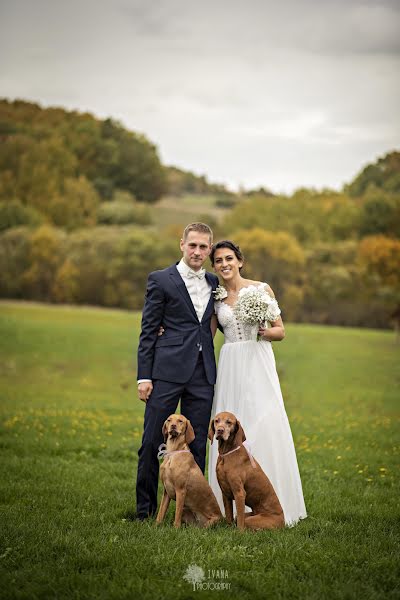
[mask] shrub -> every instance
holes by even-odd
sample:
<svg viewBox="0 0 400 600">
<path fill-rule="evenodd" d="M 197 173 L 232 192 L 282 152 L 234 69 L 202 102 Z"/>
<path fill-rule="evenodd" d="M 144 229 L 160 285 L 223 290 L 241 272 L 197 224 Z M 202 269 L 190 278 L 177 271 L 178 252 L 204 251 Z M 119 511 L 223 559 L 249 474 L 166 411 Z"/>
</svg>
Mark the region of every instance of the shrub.
<svg viewBox="0 0 400 600">
<path fill-rule="evenodd" d="M 122 225 L 131 224 L 148 225 L 152 223 L 151 210 L 147 205 L 136 203 L 130 203 L 123 201 L 113 201 L 111 202 L 104 202 L 100 204 L 97 214 L 97 219 L 99 224 L 108 225 Z"/>
<path fill-rule="evenodd" d="M 215 206 L 219 208 L 232 208 L 237 202 L 234 196 L 230 196 L 228 195 L 224 196 L 225 195 L 221 196 L 216 199 Z"/>
<path fill-rule="evenodd" d="M 23 225 L 34 226 L 41 224 L 44 220 L 44 216 L 31 206 L 24 206 L 19 200 L 15 199 L 8 202 L 6 201 L 0 202 L 0 231 L 4 231 L 7 229 Z"/>
<path fill-rule="evenodd" d="M 29 229 L 25 227 L 15 227 L 0 234 L 0 297 L 19 298 L 24 297 L 24 293 L 21 276 L 23 272 L 29 268 L 30 262 L 30 241 L 31 233 Z"/>
</svg>

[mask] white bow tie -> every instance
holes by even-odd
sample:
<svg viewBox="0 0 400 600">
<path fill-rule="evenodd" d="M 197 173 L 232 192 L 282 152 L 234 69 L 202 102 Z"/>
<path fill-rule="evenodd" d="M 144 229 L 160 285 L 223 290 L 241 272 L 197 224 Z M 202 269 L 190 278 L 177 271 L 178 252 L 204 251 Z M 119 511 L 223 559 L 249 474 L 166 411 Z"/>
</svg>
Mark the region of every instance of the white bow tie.
<svg viewBox="0 0 400 600">
<path fill-rule="evenodd" d="M 203 268 L 198 271 L 197 272 L 191 269 L 190 268 L 187 272 L 187 276 L 188 278 L 192 278 L 196 277 L 200 279 L 204 279 L 205 275 L 206 272 L 204 268 Z"/>
</svg>

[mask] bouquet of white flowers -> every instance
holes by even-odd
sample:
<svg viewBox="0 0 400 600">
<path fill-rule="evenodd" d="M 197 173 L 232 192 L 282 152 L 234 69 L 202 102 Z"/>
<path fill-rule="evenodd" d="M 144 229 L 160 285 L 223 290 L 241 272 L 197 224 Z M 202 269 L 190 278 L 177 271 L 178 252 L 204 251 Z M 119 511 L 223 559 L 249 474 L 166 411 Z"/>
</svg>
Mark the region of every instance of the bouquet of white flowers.
<svg viewBox="0 0 400 600">
<path fill-rule="evenodd" d="M 241 289 L 238 295 L 238 299 L 234 307 L 234 311 L 238 320 L 251 325 L 259 324 L 263 324 L 268 321 L 273 322 L 278 318 L 281 313 L 277 301 L 266 291 L 254 286 L 251 286 Z"/>
</svg>

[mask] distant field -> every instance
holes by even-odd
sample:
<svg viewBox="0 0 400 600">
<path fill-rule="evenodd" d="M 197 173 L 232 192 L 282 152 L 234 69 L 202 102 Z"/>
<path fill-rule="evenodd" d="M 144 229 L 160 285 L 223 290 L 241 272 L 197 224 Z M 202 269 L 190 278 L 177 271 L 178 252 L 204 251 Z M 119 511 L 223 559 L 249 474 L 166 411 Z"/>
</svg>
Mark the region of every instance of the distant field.
<svg viewBox="0 0 400 600">
<path fill-rule="evenodd" d="M 271 532 L 242 533 L 223 524 L 208 532 L 191 527 L 176 531 L 171 526 L 172 510 L 165 525 L 157 529 L 153 523 L 139 524 L 130 520 L 134 508 L 134 478 L 142 427 L 143 405 L 136 397 L 135 361 L 140 315 L 114 310 L 0 302 L 1 480 L 1 535 L 0 562 L 3 598 L 112 599 L 175 599 L 228 597 L 250 599 L 399 599 L 399 493 L 398 474 L 400 442 L 399 427 L 400 351 L 391 332 L 287 324 L 286 341 L 274 345 L 286 406 L 293 431 L 309 517 L 294 528 Z M 209 584 L 221 581 L 231 584 L 229 590 L 196 591 L 183 577 L 188 566 L 194 564 L 204 569 Z M 227 577 L 218 580 L 217 569 Z"/>
<path fill-rule="evenodd" d="M 218 197 L 210 195 L 186 195 L 180 197 L 167 196 L 157 203 L 154 213 L 153 218 L 157 226 L 164 226 L 174 224 L 186 225 L 191 222 L 202 220 L 204 221 L 206 217 L 213 217 L 218 223 L 226 213 L 226 209 L 216 207 L 215 203 Z"/>
</svg>

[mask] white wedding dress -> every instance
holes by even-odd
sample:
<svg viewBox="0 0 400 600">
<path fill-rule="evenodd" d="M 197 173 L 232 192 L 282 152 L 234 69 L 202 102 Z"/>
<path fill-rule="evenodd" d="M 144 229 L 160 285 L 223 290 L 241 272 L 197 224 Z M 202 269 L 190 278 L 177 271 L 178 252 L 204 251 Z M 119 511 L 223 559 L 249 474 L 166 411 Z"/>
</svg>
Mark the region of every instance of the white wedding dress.
<svg viewBox="0 0 400 600">
<path fill-rule="evenodd" d="M 303 496 L 302 487 L 293 440 L 283 401 L 271 343 L 267 341 L 257 341 L 258 325 L 252 326 L 237 321 L 231 306 L 218 300 L 215 304 L 216 315 L 224 330 L 224 343 L 220 351 L 212 416 L 222 411 L 232 412 L 242 424 L 251 452 L 271 482 L 283 508 L 286 525 L 292 525 L 307 515 Z M 216 476 L 216 464 L 218 456 L 218 443 L 215 439 L 210 447 L 209 462 L 209 481 L 224 515 L 221 491 Z M 261 284 L 257 287 L 264 288 L 266 284 Z"/>
</svg>

